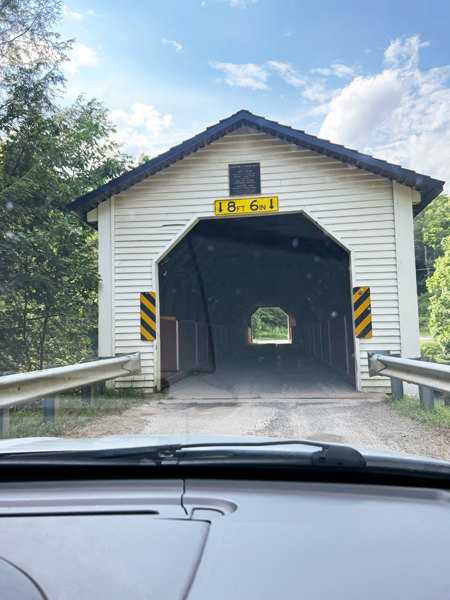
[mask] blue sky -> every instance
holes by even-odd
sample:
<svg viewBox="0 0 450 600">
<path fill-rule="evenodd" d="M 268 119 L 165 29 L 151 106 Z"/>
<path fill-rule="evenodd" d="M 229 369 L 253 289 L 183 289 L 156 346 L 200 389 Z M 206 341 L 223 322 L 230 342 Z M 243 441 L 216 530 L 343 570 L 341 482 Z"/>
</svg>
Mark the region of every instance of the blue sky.
<svg viewBox="0 0 450 600">
<path fill-rule="evenodd" d="M 321 137 L 440 178 L 450 180 L 450 42 L 449 37 L 450 1 L 344 0 L 199 0 L 119 1 L 71 0 L 65 6 L 60 30 L 64 38 L 76 38 L 71 60 L 66 66 L 68 100 L 72 102 L 81 92 L 105 102 L 117 127 L 117 138 L 129 153 L 156 155 L 242 108 Z"/>
</svg>

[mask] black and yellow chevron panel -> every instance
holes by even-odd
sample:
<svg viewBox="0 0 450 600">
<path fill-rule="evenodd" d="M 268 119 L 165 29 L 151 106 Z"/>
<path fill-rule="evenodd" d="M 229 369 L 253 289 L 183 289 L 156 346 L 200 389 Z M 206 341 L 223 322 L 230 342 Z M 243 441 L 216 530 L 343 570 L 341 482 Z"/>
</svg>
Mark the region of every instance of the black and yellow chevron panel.
<svg viewBox="0 0 450 600">
<path fill-rule="evenodd" d="M 353 290 L 354 318 L 355 326 L 355 334 L 357 338 L 372 338 L 372 321 L 371 310 L 370 287 L 355 287 Z"/>
<path fill-rule="evenodd" d="M 141 328 L 141 341 L 152 341 L 156 339 L 156 294 L 153 292 L 145 292 L 140 294 L 140 306 Z"/>
</svg>

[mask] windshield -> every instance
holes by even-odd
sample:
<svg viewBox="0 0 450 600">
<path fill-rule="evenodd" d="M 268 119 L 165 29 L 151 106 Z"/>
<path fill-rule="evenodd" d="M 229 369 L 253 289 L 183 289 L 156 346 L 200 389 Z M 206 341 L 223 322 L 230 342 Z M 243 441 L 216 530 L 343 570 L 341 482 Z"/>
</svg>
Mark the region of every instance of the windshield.
<svg viewBox="0 0 450 600">
<path fill-rule="evenodd" d="M 450 200 L 445 187 L 450 167 L 450 101 L 447 22 L 450 8 L 434 0 L 411 11 L 409 3 L 313 3 L 261 0 L 226 0 L 108 3 L 13 0 L 0 3 L 0 448 L 14 448 L 11 439 L 45 437 L 67 439 L 141 435 L 161 445 L 161 436 L 221 436 L 299 440 L 371 447 L 450 461 Z M 426 370 L 429 362 L 440 369 Z M 403 359 L 415 360 L 404 368 Z"/>
</svg>

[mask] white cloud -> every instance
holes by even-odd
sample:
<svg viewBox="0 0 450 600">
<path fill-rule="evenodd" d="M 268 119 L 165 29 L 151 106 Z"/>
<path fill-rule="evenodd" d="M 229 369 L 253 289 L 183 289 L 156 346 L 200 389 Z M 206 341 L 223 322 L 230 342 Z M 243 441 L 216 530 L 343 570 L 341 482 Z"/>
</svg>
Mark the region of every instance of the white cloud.
<svg viewBox="0 0 450 600">
<path fill-rule="evenodd" d="M 327 115 L 330 111 L 330 103 L 324 103 L 311 109 L 308 114 L 313 115 Z"/>
<path fill-rule="evenodd" d="M 325 76 L 329 76 L 333 74 L 332 70 L 329 68 L 317 68 L 315 69 L 311 69 L 310 73 L 311 72 L 313 74 L 318 73 Z"/>
<path fill-rule="evenodd" d="M 384 68 L 380 73 L 367 76 L 357 76 L 332 99 L 328 106 L 329 110 L 320 130 L 320 137 L 373 154 L 391 162 L 443 179 L 450 179 L 450 162 L 443 163 L 450 155 L 450 65 L 423 71 L 419 68 L 419 50 L 429 45 L 420 41 L 419 36 L 392 40 L 384 55 Z"/>
<path fill-rule="evenodd" d="M 123 110 L 119 109 L 110 113 L 110 119 L 117 125 L 118 129 L 127 130 L 143 126 L 148 131 L 152 133 L 158 133 L 172 125 L 172 115 L 170 114 L 161 117 L 159 112 L 151 105 L 147 105 L 137 102 L 132 105 L 130 114 L 125 113 Z"/>
<path fill-rule="evenodd" d="M 328 90 L 323 80 L 319 79 L 313 79 L 303 75 L 293 67 L 291 63 L 285 63 L 274 61 L 269 61 L 264 65 L 224 63 L 209 63 L 214 68 L 222 70 L 225 74 L 225 82 L 232 87 L 246 87 L 255 90 L 263 90 L 270 89 L 267 80 L 274 72 L 287 83 L 293 87 L 302 88 L 301 93 L 306 100 L 313 101 L 318 101 L 322 103 L 330 100 L 335 92 L 334 90 Z"/>
<path fill-rule="evenodd" d="M 254 3 L 258 2 L 258 0 L 218 0 L 221 1 L 229 2 L 231 7 L 235 7 L 244 8 L 248 5 Z"/>
<path fill-rule="evenodd" d="M 351 78 L 355 76 L 356 72 L 355 68 L 346 66 L 339 61 L 334 61 L 330 68 L 320 68 L 312 69 L 311 72 L 313 74 L 317 73 L 326 76 L 336 76 L 340 78 Z"/>
<path fill-rule="evenodd" d="M 100 16 L 93 11 L 94 10 L 89 10 L 85 13 L 77 11 L 71 11 L 65 4 L 63 7 L 63 12 L 64 16 L 75 20 L 82 20 L 87 16 Z"/>
<path fill-rule="evenodd" d="M 177 52 L 182 53 L 186 50 L 182 48 L 184 47 L 183 46 L 177 42 L 173 40 L 170 40 L 163 38 L 162 41 L 165 44 L 169 44 L 173 46 Z"/>
<path fill-rule="evenodd" d="M 306 99 L 311 101 L 323 103 L 330 99 L 335 91 L 327 89 L 325 84 L 321 81 L 308 81 L 303 90 L 302 94 Z"/>
<path fill-rule="evenodd" d="M 299 72 L 294 69 L 290 63 L 284 63 L 273 61 L 268 61 L 267 66 L 274 70 L 278 73 L 281 78 L 289 84 L 295 87 L 301 87 L 307 85 L 307 78 L 301 75 Z"/>
<path fill-rule="evenodd" d="M 302 94 L 304 98 L 310 101 L 318 101 L 323 103 L 330 99 L 334 93 L 333 90 L 328 90 L 323 80 L 319 79 L 313 79 L 303 75 L 298 71 L 289 63 L 284 63 L 273 61 L 268 61 L 267 65 L 270 69 L 275 71 L 286 83 L 295 87 L 302 88 Z"/>
<path fill-rule="evenodd" d="M 264 66 L 259 66 L 251 63 L 245 64 L 221 63 L 210 63 L 211 67 L 221 70 L 225 73 L 225 80 L 227 84 L 233 87 L 247 87 L 255 90 L 259 89 L 263 90 L 268 89 L 267 81 L 269 74 L 267 70 Z"/>
<path fill-rule="evenodd" d="M 412 69 L 417 67 L 419 60 L 419 48 L 430 46 L 428 42 L 420 43 L 420 37 L 417 35 L 410 38 L 399 38 L 395 40 L 391 40 L 390 46 L 386 50 L 384 54 L 384 62 L 386 67 L 396 69 L 401 68 L 404 70 Z"/>
<path fill-rule="evenodd" d="M 324 122 L 319 135 L 335 142 L 357 148 L 364 148 L 370 143 L 373 130 L 382 124 L 385 120 L 400 103 L 402 96 L 404 92 L 402 82 L 397 73 L 393 71 L 386 71 L 373 77 L 357 77 L 330 102 L 330 111 Z"/>
<path fill-rule="evenodd" d="M 63 68 L 69 72 L 69 73 L 74 74 L 81 67 L 94 67 L 97 65 L 98 61 L 97 55 L 95 51 L 84 45 L 80 44 L 75 44 L 69 54 L 69 61 L 63 64 Z"/>
<path fill-rule="evenodd" d="M 114 139 L 124 145 L 124 150 L 136 154 L 144 153 L 153 156 L 165 151 L 169 146 L 179 142 L 181 134 L 173 126 L 173 118 L 171 114 L 162 115 L 152 106 L 137 102 L 131 106 L 131 110 L 128 113 L 121 109 L 116 110 L 110 113 L 109 118 L 116 126 L 116 134 L 114 134 Z"/>
<path fill-rule="evenodd" d="M 285 37 L 289 37 L 295 34 L 295 31 L 291 29 L 288 29 L 284 34 Z"/>
<path fill-rule="evenodd" d="M 211 0 L 211 1 L 216 3 L 221 2 L 227 2 L 229 3 L 231 8 L 232 7 L 245 8 L 247 5 L 252 4 L 258 2 L 258 0 Z M 202 7 L 207 7 L 209 3 L 205 1 L 207 0 L 202 0 L 201 4 L 199 5 Z"/>
</svg>

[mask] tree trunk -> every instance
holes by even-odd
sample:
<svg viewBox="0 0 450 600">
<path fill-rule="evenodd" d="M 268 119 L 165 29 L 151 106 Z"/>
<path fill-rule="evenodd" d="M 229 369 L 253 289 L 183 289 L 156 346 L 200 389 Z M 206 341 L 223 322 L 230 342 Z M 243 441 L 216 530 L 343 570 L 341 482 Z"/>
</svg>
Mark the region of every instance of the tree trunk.
<svg viewBox="0 0 450 600">
<path fill-rule="evenodd" d="M 425 244 L 424 247 L 424 256 L 427 273 L 427 278 L 431 277 L 430 276 L 430 270 L 428 262 L 427 250 L 427 246 Z"/>
<path fill-rule="evenodd" d="M 27 332 L 27 314 L 28 308 L 27 293 L 25 290 L 24 295 L 24 299 L 23 322 L 23 336 L 25 355 L 27 363 L 28 371 L 32 371 L 31 359 L 30 359 L 28 343 Z"/>
<path fill-rule="evenodd" d="M 47 330 L 48 322 L 50 317 L 46 316 L 43 323 L 41 335 L 40 340 L 40 348 L 39 367 L 42 371 L 43 368 L 44 358 L 44 347 L 45 339 L 47 334 Z"/>
</svg>

